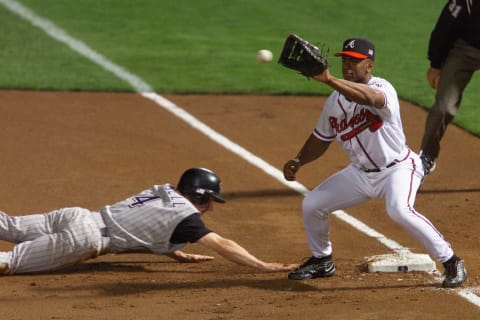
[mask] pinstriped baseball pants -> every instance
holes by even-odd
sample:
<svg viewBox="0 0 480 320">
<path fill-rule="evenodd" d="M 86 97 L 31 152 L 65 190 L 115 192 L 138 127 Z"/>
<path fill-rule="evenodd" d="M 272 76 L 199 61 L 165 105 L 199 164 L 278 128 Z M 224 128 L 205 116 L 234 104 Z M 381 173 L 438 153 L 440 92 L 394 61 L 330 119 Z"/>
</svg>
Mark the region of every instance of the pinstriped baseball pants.
<svg viewBox="0 0 480 320">
<path fill-rule="evenodd" d="M 0 240 L 8 241 L 16 244 L 10 252 L 0 252 L 0 263 L 8 264 L 7 274 L 29 273 L 50 271 L 73 265 L 85 260 L 98 256 L 105 245 L 105 240 L 100 231 L 102 222 L 98 220 L 99 214 L 79 207 L 58 209 L 47 213 L 22 216 L 10 216 L 0 211 Z"/>
</svg>

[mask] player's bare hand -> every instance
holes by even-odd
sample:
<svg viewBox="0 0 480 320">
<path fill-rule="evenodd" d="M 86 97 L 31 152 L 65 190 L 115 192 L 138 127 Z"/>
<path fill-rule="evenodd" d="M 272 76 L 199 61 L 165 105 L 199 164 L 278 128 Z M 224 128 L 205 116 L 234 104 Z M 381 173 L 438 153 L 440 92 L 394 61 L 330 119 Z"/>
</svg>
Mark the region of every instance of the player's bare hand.
<svg viewBox="0 0 480 320">
<path fill-rule="evenodd" d="M 430 67 L 427 72 L 427 80 L 429 84 L 432 88 L 437 89 L 440 78 L 441 70 L 439 69 L 434 68 Z"/>
<path fill-rule="evenodd" d="M 296 268 L 298 268 L 299 264 L 294 264 L 274 263 L 265 263 L 263 270 L 269 272 L 285 272 L 290 271 Z"/>
<path fill-rule="evenodd" d="M 286 180 L 291 181 L 295 181 L 296 179 L 296 174 L 300 167 L 300 164 L 298 159 L 292 159 L 288 161 L 287 161 L 284 166 L 283 169 L 283 173 Z"/>
<path fill-rule="evenodd" d="M 183 257 L 183 261 L 181 262 L 191 263 L 195 263 L 200 262 L 209 261 L 214 259 L 214 257 L 205 255 L 195 254 L 187 254 Z"/>
</svg>

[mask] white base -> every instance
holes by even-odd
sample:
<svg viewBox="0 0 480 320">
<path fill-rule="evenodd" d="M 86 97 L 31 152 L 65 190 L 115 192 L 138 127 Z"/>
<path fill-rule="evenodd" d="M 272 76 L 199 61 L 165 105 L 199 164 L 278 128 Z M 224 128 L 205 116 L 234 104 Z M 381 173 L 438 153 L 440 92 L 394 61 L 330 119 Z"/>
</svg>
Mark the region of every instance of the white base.
<svg viewBox="0 0 480 320">
<path fill-rule="evenodd" d="M 403 253 L 392 253 L 390 254 L 386 254 L 374 256 L 366 257 L 369 272 L 396 272 L 419 271 L 431 272 L 436 270 L 436 265 L 429 255 L 425 254 Z"/>
</svg>

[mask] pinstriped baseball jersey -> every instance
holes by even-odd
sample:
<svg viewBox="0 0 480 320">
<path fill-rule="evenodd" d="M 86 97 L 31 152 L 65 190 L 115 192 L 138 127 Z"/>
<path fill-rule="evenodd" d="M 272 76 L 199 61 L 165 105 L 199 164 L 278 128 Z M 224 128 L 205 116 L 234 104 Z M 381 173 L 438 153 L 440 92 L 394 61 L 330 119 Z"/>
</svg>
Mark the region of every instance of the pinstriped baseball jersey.
<svg viewBox="0 0 480 320">
<path fill-rule="evenodd" d="M 384 107 L 379 109 L 361 105 L 348 99 L 336 91 L 331 94 L 326 103 L 321 116 L 313 133 L 319 140 L 330 141 L 336 139 L 347 153 L 352 163 L 358 167 L 369 168 L 383 168 L 396 159 L 403 159 L 408 151 L 400 115 L 400 108 L 396 91 L 388 81 L 378 77 L 372 77 L 367 85 L 384 94 L 386 103 Z"/>
<path fill-rule="evenodd" d="M 149 189 L 143 191 L 136 195 L 114 204 L 102 208 L 100 212 L 107 228 L 110 239 L 110 244 L 109 251 L 113 252 L 136 251 L 148 251 L 159 254 L 167 253 L 181 248 L 187 244 L 172 244 L 169 240 L 176 227 L 182 220 L 199 211 L 192 204 L 181 195 L 177 193 L 171 184 L 165 184 L 163 185 L 156 185 Z"/>
</svg>

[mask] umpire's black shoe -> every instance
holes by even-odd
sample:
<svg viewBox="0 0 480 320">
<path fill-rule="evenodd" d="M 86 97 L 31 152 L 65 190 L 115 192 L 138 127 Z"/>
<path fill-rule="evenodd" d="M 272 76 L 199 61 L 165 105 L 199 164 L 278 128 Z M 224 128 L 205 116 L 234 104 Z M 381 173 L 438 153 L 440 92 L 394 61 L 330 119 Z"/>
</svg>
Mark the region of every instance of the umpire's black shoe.
<svg viewBox="0 0 480 320">
<path fill-rule="evenodd" d="M 288 279 L 295 280 L 299 280 L 312 279 L 322 277 L 332 277 L 335 273 L 335 266 L 331 255 L 325 257 L 319 258 L 312 256 L 304 263 L 299 267 L 288 274 Z"/>
<path fill-rule="evenodd" d="M 432 159 L 422 151 L 421 153 L 420 151 L 420 158 L 421 158 L 424 170 L 424 176 L 426 176 L 430 173 L 434 171 L 436 167 L 436 164 L 434 159 Z"/>
<path fill-rule="evenodd" d="M 453 288 L 461 286 L 465 281 L 467 277 L 467 272 L 464 265 L 464 261 L 455 255 L 443 264 L 445 268 L 445 274 L 444 272 L 445 277 L 441 287 L 448 288 Z"/>
</svg>

